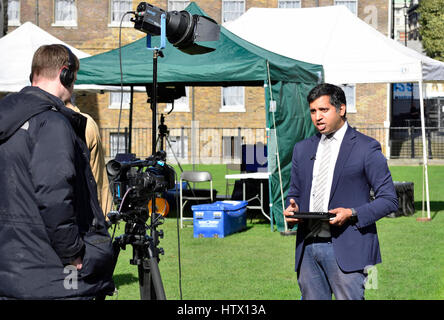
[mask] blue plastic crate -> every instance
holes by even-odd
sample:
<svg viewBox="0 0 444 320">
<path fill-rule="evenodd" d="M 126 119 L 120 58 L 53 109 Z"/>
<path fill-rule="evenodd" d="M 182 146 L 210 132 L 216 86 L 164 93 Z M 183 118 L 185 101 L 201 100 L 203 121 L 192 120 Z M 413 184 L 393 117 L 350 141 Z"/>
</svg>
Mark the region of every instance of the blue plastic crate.
<svg viewBox="0 0 444 320">
<path fill-rule="evenodd" d="M 216 203 L 197 205 L 192 206 L 193 214 L 193 234 L 195 238 L 207 237 L 218 238 L 222 238 L 228 235 L 242 230 L 246 228 L 246 209 L 248 202 L 246 201 L 217 201 Z"/>
</svg>

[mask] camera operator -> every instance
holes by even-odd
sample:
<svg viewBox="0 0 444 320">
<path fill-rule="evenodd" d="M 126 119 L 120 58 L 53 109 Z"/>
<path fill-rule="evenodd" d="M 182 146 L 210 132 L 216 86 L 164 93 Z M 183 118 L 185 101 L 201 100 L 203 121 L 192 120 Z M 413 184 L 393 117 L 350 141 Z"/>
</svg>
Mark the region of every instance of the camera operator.
<svg viewBox="0 0 444 320">
<path fill-rule="evenodd" d="M 18 93 L 8 95 L 0 101 L 0 271 L 0 298 L 13 299 L 91 299 L 113 293 L 114 289 L 112 274 L 114 266 L 112 246 L 97 196 L 96 184 L 89 163 L 89 152 L 85 142 L 86 118 L 64 105 L 71 97 L 79 65 L 77 57 L 64 45 L 47 45 L 39 48 L 34 54 L 30 78 L 32 85 L 24 88 Z"/>
</svg>

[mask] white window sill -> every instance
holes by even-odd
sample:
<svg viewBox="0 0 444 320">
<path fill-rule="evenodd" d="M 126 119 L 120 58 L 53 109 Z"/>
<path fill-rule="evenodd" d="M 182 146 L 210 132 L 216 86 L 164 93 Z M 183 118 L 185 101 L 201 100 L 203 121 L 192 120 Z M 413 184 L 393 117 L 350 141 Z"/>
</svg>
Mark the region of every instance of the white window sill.
<svg viewBox="0 0 444 320">
<path fill-rule="evenodd" d="M 8 19 L 8 26 L 14 27 L 18 27 L 21 26 L 21 25 L 20 21 L 9 21 Z"/>
<path fill-rule="evenodd" d="M 219 110 L 219 112 L 235 112 L 239 113 L 246 112 L 245 106 L 241 105 L 236 105 L 238 106 L 222 106 Z"/>
<path fill-rule="evenodd" d="M 51 24 L 52 27 L 61 27 L 76 28 L 78 26 L 77 23 L 78 22 L 69 21 L 65 21 L 67 22 L 59 21 L 61 22 L 56 22 Z"/>
</svg>

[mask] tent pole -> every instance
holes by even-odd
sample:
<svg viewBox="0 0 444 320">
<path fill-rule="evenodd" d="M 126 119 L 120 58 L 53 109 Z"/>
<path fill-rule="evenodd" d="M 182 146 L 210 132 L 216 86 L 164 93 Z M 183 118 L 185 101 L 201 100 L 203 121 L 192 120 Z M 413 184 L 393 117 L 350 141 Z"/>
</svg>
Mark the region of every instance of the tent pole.
<svg viewBox="0 0 444 320">
<path fill-rule="evenodd" d="M 266 126 L 267 144 L 268 152 L 267 156 L 268 160 L 267 169 L 270 175 L 269 176 L 268 182 L 269 192 L 269 198 L 270 226 L 272 233 L 274 230 L 274 222 L 273 224 L 274 218 L 272 204 L 273 203 L 272 196 L 272 186 L 271 179 L 272 179 L 271 175 L 272 171 L 271 166 L 272 162 L 271 159 L 272 153 L 270 152 L 271 142 L 272 137 L 271 136 L 270 121 L 268 113 L 270 113 L 268 111 L 270 107 L 270 100 L 268 90 L 268 83 L 265 79 L 264 84 L 265 101 L 266 113 L 265 111 L 266 117 Z"/>
<path fill-rule="evenodd" d="M 287 233 L 289 231 L 287 223 L 285 219 L 284 213 L 285 209 L 284 200 L 284 195 L 282 183 L 282 175 L 280 163 L 280 159 L 278 142 L 277 135 L 277 128 L 275 119 L 276 105 L 274 105 L 273 108 L 272 113 L 271 111 L 273 122 L 273 126 L 275 131 L 275 135 L 276 151 L 278 170 L 279 177 L 280 191 L 282 207 L 282 213 L 284 224 L 284 230 L 283 234 Z M 273 100 L 272 87 L 270 73 L 269 62 L 267 59 L 267 70 L 269 87 L 270 97 L 270 107 Z"/>
<path fill-rule="evenodd" d="M 194 140 L 196 132 L 192 130 L 197 130 L 193 127 L 195 126 L 195 88 L 193 85 L 192 90 L 192 114 L 191 129 L 192 135 L 191 133 L 192 139 L 192 144 L 194 144 L 195 140 Z M 192 145 L 192 171 L 196 171 L 195 162 L 196 145 Z"/>
<path fill-rule="evenodd" d="M 424 173 L 426 193 L 427 215 L 427 221 L 431 221 L 430 214 L 430 206 L 429 191 L 428 178 L 427 157 L 428 159 L 427 152 L 426 140 L 425 127 L 424 104 L 423 95 L 423 82 L 421 79 L 418 84 L 419 88 L 420 111 L 421 117 L 422 140 L 423 146 L 423 157 Z"/>
</svg>

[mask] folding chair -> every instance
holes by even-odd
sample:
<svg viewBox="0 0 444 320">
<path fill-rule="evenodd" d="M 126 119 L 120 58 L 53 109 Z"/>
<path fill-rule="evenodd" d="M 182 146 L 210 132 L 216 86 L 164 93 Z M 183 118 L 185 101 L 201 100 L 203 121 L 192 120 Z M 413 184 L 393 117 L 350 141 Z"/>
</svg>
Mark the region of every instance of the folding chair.
<svg viewBox="0 0 444 320">
<path fill-rule="evenodd" d="M 183 228 L 183 221 L 188 220 L 193 220 L 193 217 L 184 217 L 183 214 L 184 208 L 187 202 L 191 200 L 200 201 L 207 200 L 213 201 L 213 186 L 212 177 L 210 173 L 205 171 L 183 171 L 180 177 L 180 220 L 181 228 Z M 197 183 L 206 182 L 210 181 L 210 188 L 208 196 L 198 195 L 194 194 L 200 189 L 193 189 L 187 190 L 185 195 L 182 184 L 183 181 L 187 182 Z"/>
</svg>

